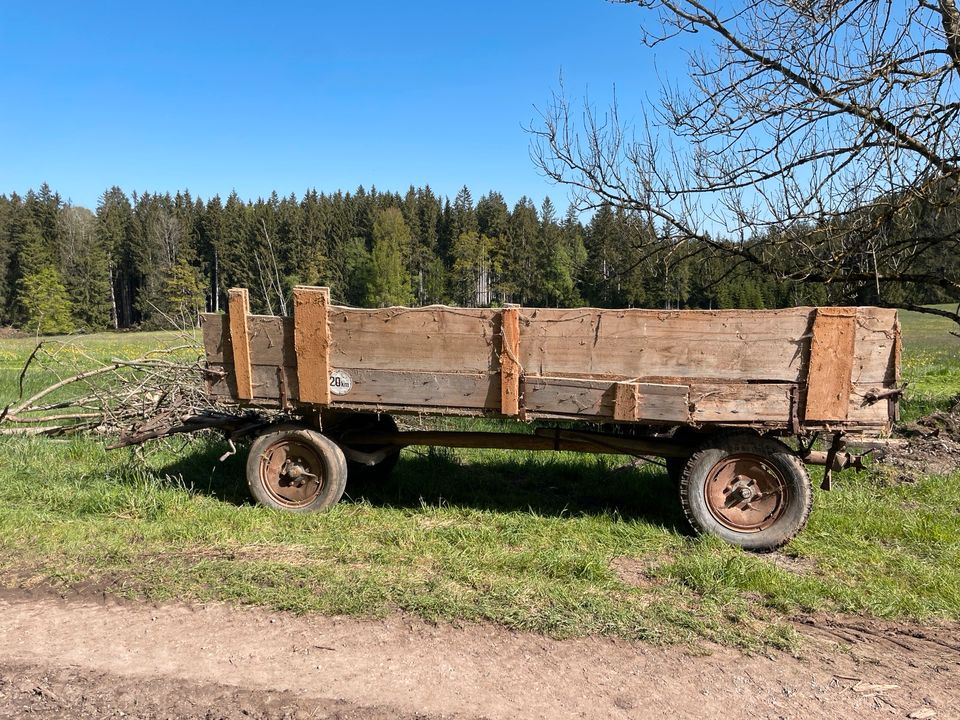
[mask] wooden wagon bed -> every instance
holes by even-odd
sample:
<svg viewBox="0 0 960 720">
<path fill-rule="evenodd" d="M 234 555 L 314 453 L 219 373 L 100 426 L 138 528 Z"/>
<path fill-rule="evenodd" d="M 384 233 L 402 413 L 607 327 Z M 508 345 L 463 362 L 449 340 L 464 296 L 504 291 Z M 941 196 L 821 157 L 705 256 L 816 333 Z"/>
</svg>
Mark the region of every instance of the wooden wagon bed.
<svg viewBox="0 0 960 720">
<path fill-rule="evenodd" d="M 796 434 L 813 429 L 875 435 L 888 430 L 895 414 L 900 358 L 900 332 L 896 311 L 869 307 L 811 307 L 776 310 L 684 311 L 520 308 L 484 309 L 445 307 L 358 309 L 332 305 L 326 288 L 297 287 L 294 292 L 293 317 L 250 315 L 246 290 L 230 290 L 229 315 L 203 315 L 203 334 L 209 368 L 224 372 L 209 385 L 210 394 L 253 406 L 301 409 L 305 406 L 349 410 L 448 415 L 488 415 L 530 420 L 542 419 L 702 426 L 718 424 L 782 429 Z"/>
</svg>

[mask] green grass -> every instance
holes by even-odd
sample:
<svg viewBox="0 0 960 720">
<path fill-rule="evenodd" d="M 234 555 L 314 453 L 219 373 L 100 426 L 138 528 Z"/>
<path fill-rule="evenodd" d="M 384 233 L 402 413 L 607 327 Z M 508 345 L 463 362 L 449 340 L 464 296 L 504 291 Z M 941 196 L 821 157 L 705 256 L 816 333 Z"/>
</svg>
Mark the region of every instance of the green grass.
<svg viewBox="0 0 960 720">
<path fill-rule="evenodd" d="M 908 383 L 908 391 L 900 409 L 905 420 L 910 420 L 945 406 L 950 399 L 960 395 L 960 338 L 950 333 L 960 331 L 956 323 L 938 316 L 905 311 L 900 311 L 904 348 L 902 363 L 902 376 Z M 956 309 L 956 305 L 935 306 L 952 311 Z"/>
<path fill-rule="evenodd" d="M 48 439 L 0 438 L 0 585 L 90 586 L 129 596 L 156 599 L 223 600 L 301 612 L 348 613 L 375 616 L 400 610 L 438 621 L 487 621 L 561 637 L 603 633 L 658 642 L 690 642 L 705 638 L 743 647 L 794 647 L 797 639 L 788 618 L 811 611 L 863 613 L 885 618 L 960 619 L 960 476 L 927 478 L 911 485 L 891 485 L 868 475 L 844 475 L 830 494 L 818 491 L 809 527 L 778 556 L 753 555 L 687 532 L 672 486 L 658 466 L 635 467 L 624 457 L 497 451 L 405 450 L 393 476 L 383 484 L 348 488 L 348 497 L 327 515 L 297 516 L 251 506 L 244 484 L 242 453 L 219 462 L 226 445 L 212 437 L 170 441 L 139 450 L 108 451 L 95 438 Z M 926 319 L 904 316 L 904 369 L 916 407 L 938 403 L 959 389 L 960 368 L 953 340 Z M 91 357 L 135 356 L 169 337 L 127 334 L 90 336 L 82 341 Z M 0 341 L 0 401 L 16 393 L 16 374 L 33 341 Z M 624 581 L 615 569 L 629 562 Z"/>
</svg>

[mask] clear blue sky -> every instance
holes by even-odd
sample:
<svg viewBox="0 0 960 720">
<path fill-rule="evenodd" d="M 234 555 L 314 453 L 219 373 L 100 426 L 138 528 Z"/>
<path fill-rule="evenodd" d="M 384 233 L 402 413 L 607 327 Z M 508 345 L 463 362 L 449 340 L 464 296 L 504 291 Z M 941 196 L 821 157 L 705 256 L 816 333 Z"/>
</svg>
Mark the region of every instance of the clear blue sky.
<svg viewBox="0 0 960 720">
<path fill-rule="evenodd" d="M 45 181 L 71 201 L 93 208 L 104 189 L 116 183 L 129 192 L 187 189 L 204 197 L 236 191 L 246 199 L 278 192 L 353 190 L 359 185 L 399 191 L 423 183 L 450 197 L 465 183 L 476 198 L 490 189 L 502 190 L 510 204 L 525 193 L 538 201 L 548 193 L 562 210 L 568 193 L 539 177 L 528 156 L 529 137 L 523 130 L 557 86 L 561 71 L 570 94 L 588 93 L 604 105 L 614 84 L 626 115 L 657 94 L 653 55 L 638 45 L 643 14 L 634 7 L 610 4 L 602 0 L 511 2 L 216 3 L 0 2 L 0 193 L 22 192 Z M 661 71 L 681 61 L 661 54 L 656 60 Z"/>
</svg>

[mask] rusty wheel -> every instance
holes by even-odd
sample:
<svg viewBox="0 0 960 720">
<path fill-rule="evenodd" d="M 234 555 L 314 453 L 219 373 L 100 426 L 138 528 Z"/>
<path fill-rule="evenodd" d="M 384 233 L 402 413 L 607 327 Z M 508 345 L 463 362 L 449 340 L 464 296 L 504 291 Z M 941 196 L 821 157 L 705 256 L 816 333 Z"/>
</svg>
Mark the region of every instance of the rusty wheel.
<svg viewBox="0 0 960 720">
<path fill-rule="evenodd" d="M 789 490 L 782 473 L 758 455 L 744 453 L 729 456 L 715 465 L 709 473 L 704 484 L 704 497 L 708 508 L 716 520 L 732 530 L 743 532 L 759 532 L 772 526 L 781 515 L 788 501 Z"/>
<path fill-rule="evenodd" d="M 346 461 L 340 448 L 329 439 L 317 432 L 297 426 L 281 426 L 259 437 L 252 445 L 247 463 L 247 479 L 252 494 L 257 501 L 266 506 L 296 512 L 309 512 L 328 508 L 337 502 L 343 493 L 346 477 Z"/>
<path fill-rule="evenodd" d="M 732 543 L 752 550 L 772 550 L 785 544 L 804 527 L 812 507 L 812 491 L 806 469 L 790 448 L 774 439 L 744 432 L 721 435 L 707 440 L 693 455 L 684 468 L 680 483 L 680 491 L 685 513 L 692 526 L 699 531 L 716 535 Z"/>
</svg>

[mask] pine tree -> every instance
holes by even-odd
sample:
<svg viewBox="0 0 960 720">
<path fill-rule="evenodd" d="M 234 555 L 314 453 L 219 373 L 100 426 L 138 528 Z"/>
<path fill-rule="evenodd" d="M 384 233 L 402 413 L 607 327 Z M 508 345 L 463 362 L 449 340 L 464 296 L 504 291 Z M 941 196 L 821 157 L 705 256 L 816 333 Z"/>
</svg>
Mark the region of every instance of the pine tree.
<svg viewBox="0 0 960 720">
<path fill-rule="evenodd" d="M 489 254 L 491 244 L 489 239 L 475 230 L 463 232 L 456 240 L 452 249 L 453 265 L 451 273 L 451 288 L 454 298 L 459 304 L 472 307 L 490 305 L 489 278 L 490 261 Z"/>
<path fill-rule="evenodd" d="M 550 197 L 546 197 L 541 205 L 539 234 L 537 242 L 537 253 L 539 260 L 535 269 L 533 280 L 534 291 L 531 299 L 532 303 L 550 306 L 562 306 L 572 302 L 576 299 L 574 284 L 573 263 L 564 241 L 562 231 L 556 220 L 556 213 Z"/>
<path fill-rule="evenodd" d="M 96 213 L 98 241 L 108 255 L 108 269 L 111 279 L 111 322 L 114 328 L 129 327 L 133 322 L 133 300 L 136 271 L 131 253 L 133 226 L 133 213 L 129 199 L 119 187 L 115 186 L 102 194 Z"/>
<path fill-rule="evenodd" d="M 540 261 L 537 255 L 537 244 L 539 232 L 539 223 L 536 209 L 530 199 L 524 195 L 515 205 L 508 221 L 506 244 L 501 261 L 502 269 L 499 276 L 498 289 L 500 296 L 506 302 L 517 302 L 523 304 L 537 291 L 536 281 L 533 277 Z"/>
<path fill-rule="evenodd" d="M 74 329 L 74 322 L 71 314 L 72 304 L 60 273 L 51 265 L 46 265 L 22 277 L 18 283 L 18 301 L 23 313 L 22 328 L 41 335 L 67 333 Z"/>
<path fill-rule="evenodd" d="M 61 268 L 67 289 L 73 303 L 73 315 L 81 327 L 92 330 L 101 329 L 111 324 L 111 281 L 108 252 L 97 232 L 97 222 L 93 213 L 85 208 L 66 205 L 61 214 Z"/>
<path fill-rule="evenodd" d="M 162 290 L 157 309 L 168 325 L 172 324 L 176 327 L 183 328 L 196 327 L 199 313 L 204 307 L 204 288 L 198 271 L 183 259 L 166 269 L 164 274 Z"/>
<path fill-rule="evenodd" d="M 406 271 L 405 250 L 409 246 L 410 236 L 401 212 L 394 207 L 379 212 L 373 228 L 374 244 L 372 255 L 372 276 L 369 286 L 369 303 L 376 307 L 412 304 L 413 298 L 408 275 Z"/>
</svg>

